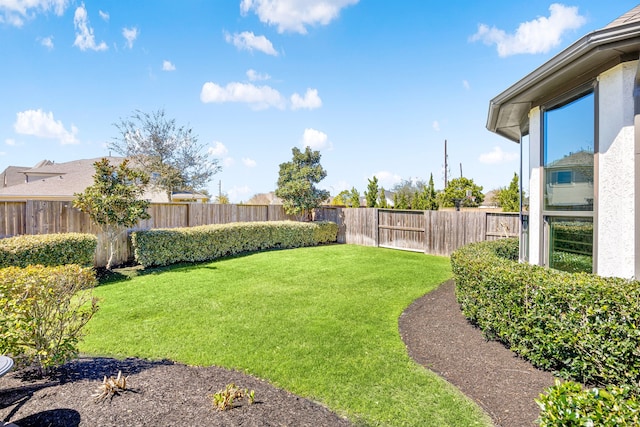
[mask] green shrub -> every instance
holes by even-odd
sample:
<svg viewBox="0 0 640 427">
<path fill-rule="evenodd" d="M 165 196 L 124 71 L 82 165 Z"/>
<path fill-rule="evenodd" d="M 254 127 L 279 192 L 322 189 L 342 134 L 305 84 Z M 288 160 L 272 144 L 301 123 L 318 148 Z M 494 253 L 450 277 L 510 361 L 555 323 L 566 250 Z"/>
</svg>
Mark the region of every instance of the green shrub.
<svg viewBox="0 0 640 427">
<path fill-rule="evenodd" d="M 38 265 L 24 268 L 14 267 L 0 269 L 0 354 L 9 354 L 21 365 L 29 365 L 35 363 L 42 371 L 64 363 L 77 355 L 77 344 L 81 336 L 81 330 L 97 310 L 96 300 L 91 297 L 91 291 L 96 283 L 94 269 L 72 265 L 46 267 Z"/>
<path fill-rule="evenodd" d="M 608 386 L 603 389 L 596 388 L 583 390 L 580 384 L 573 382 L 557 383 L 547 390 L 547 395 L 541 395 L 537 402 L 541 409 L 539 421 L 541 427 L 573 427 L 596 426 L 614 427 L 623 426 L 640 426 L 640 403 L 638 399 L 638 389 L 628 386 Z"/>
<path fill-rule="evenodd" d="M 53 266 L 69 264 L 75 264 L 85 266 L 93 265 L 97 243 L 97 237 L 91 234 L 73 233 L 64 233 L 62 234 L 34 235 L 25 235 L 8 238 L 0 239 L 0 268 L 12 266 L 25 267 L 29 265 L 36 265 Z"/>
<path fill-rule="evenodd" d="M 514 242 L 496 241 L 471 244 L 460 249 L 451 256 L 452 269 L 455 277 L 457 298 L 466 317 L 479 326 L 488 337 L 498 339 L 539 368 L 555 371 L 562 377 L 596 385 L 620 384 L 638 385 L 640 377 L 640 286 L 638 282 L 615 278 L 606 278 L 584 273 L 568 273 L 512 261 L 499 255 L 514 259 Z"/>
<path fill-rule="evenodd" d="M 276 248 L 292 248 L 336 242 L 338 227 L 334 222 L 321 222 L 305 223 L 289 221 L 274 221 L 272 222 L 253 222 L 203 226 L 187 228 L 161 229 L 132 232 L 132 240 L 136 262 L 144 266 L 159 266 L 182 262 L 197 262 L 211 260 L 221 257 L 241 253 Z"/>
</svg>

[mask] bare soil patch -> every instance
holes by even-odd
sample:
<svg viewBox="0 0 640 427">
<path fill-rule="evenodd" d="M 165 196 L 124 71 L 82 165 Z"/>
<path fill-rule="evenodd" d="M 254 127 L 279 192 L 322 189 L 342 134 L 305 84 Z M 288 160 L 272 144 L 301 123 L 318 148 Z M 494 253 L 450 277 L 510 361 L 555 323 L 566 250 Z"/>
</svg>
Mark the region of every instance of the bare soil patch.
<svg viewBox="0 0 640 427">
<path fill-rule="evenodd" d="M 539 408 L 534 400 L 547 388 L 554 384 L 554 378 L 551 373 L 539 370 L 498 342 L 486 340 L 479 329 L 470 324 L 463 315 L 455 298 L 455 285 L 453 281 L 449 281 L 416 301 L 400 316 L 399 329 L 411 357 L 422 365 L 435 372 L 451 383 L 477 403 L 489 414 L 496 425 L 504 427 L 527 426 L 534 426 L 539 415 Z"/>
<path fill-rule="evenodd" d="M 0 421 L 16 423 L 19 427 L 40 426 L 195 426 L 199 425 L 232 426 L 350 426 L 350 422 L 317 403 L 296 396 L 249 375 L 216 367 L 191 367 L 167 361 L 148 361 L 137 359 L 81 358 L 65 365 L 52 376 L 39 380 L 30 379 L 26 371 L 11 372 L 0 379 Z M 210 395 L 223 389 L 231 382 L 239 387 L 255 391 L 255 403 L 249 405 L 246 399 L 240 399 L 239 406 L 222 412 L 214 408 Z M 119 370 L 127 377 L 128 390 L 97 403 L 92 395 L 97 393 L 104 376 L 117 376 Z"/>
</svg>

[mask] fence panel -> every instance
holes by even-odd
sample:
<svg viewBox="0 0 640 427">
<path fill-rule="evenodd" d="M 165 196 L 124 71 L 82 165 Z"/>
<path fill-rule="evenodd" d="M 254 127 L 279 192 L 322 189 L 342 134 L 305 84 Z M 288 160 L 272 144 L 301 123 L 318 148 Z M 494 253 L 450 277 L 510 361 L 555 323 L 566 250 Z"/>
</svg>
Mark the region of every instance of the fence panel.
<svg viewBox="0 0 640 427">
<path fill-rule="evenodd" d="M 377 232 L 376 215 L 377 209 L 373 208 L 351 208 L 342 210 L 342 215 L 344 216 L 345 232 L 344 242 L 339 243 L 353 244 L 365 246 L 377 246 Z"/>
<path fill-rule="evenodd" d="M 495 240 L 507 237 L 517 237 L 519 234 L 519 213 L 487 213 L 486 224 L 486 240 Z"/>
<path fill-rule="evenodd" d="M 378 246 L 383 247 L 420 251 L 424 251 L 425 243 L 425 216 L 423 211 L 404 211 L 384 210 L 382 209 L 378 211 Z"/>
<path fill-rule="evenodd" d="M 0 202 L 0 237 L 7 237 L 25 234 L 26 232 L 25 228 L 26 224 L 26 202 Z"/>
</svg>

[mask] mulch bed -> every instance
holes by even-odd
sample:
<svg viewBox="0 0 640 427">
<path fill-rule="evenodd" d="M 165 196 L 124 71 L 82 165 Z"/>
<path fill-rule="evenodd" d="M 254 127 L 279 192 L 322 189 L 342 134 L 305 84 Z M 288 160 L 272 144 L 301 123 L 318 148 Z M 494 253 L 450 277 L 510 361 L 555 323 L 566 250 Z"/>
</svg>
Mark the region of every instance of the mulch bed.
<svg viewBox="0 0 640 427">
<path fill-rule="evenodd" d="M 39 426 L 65 427 L 80 426 L 323 426 L 351 426 L 349 422 L 321 405 L 276 388 L 264 381 L 245 374 L 216 367 L 191 367 L 166 361 L 151 362 L 138 359 L 81 358 L 66 365 L 52 378 L 33 380 L 24 377 L 24 372 L 13 372 L 0 379 L 0 423 L 10 421 L 20 427 Z M 223 389 L 232 382 L 238 387 L 255 391 L 255 402 L 249 406 L 246 399 L 238 400 L 239 406 L 221 412 L 214 408 L 210 395 Z M 116 376 L 119 370 L 128 377 L 127 383 L 129 390 L 97 403 L 92 395 L 96 394 L 104 376 Z"/>
<path fill-rule="evenodd" d="M 14 371 L 0 378 L 0 422 L 13 422 L 20 427 L 37 426 L 186 426 L 205 425 L 228 426 L 350 426 L 350 421 L 333 413 L 320 404 L 295 396 L 264 381 L 245 374 L 216 367 L 191 367 L 167 361 L 148 361 L 137 359 L 81 358 L 65 365 L 51 377 L 37 380 L 30 379 L 26 371 Z M 550 373 L 539 371 L 498 343 L 486 341 L 479 330 L 468 323 L 461 313 L 455 298 L 454 283 L 450 281 L 414 302 L 399 318 L 399 330 L 411 357 L 447 380 L 480 405 L 491 417 L 497 426 L 534 426 L 539 409 L 533 400 L 555 381 Z M 256 402 L 251 406 L 243 398 L 237 407 L 222 412 L 214 408 L 210 396 L 232 383 L 255 392 Z M 96 394 L 104 376 L 116 376 L 119 370 L 127 377 L 128 391 L 97 403 L 92 395 Z"/>
<path fill-rule="evenodd" d="M 399 322 L 400 333 L 408 349 L 409 355 L 417 362 L 440 375 L 477 403 L 489 414 L 496 425 L 504 427 L 523 426 L 534 426 L 539 415 L 539 408 L 534 400 L 547 388 L 554 384 L 554 378 L 551 373 L 538 370 L 499 343 L 486 340 L 479 329 L 470 324 L 463 316 L 455 297 L 455 285 L 453 281 L 448 281 L 432 292 L 415 301 L 401 316 Z"/>
</svg>

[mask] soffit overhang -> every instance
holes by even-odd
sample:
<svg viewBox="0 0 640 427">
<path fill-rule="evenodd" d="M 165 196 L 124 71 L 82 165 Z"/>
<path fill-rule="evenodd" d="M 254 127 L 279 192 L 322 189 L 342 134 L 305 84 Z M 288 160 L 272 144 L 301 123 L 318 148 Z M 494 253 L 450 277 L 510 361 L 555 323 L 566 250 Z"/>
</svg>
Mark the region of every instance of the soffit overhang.
<svg viewBox="0 0 640 427">
<path fill-rule="evenodd" d="M 640 21 L 623 25 L 605 28 L 588 34 L 491 100 L 486 125 L 487 129 L 516 142 L 520 140 L 522 129 L 527 130 L 529 110 L 552 100 L 562 94 L 594 80 L 598 75 L 620 63 L 636 59 L 640 50 Z"/>
</svg>

